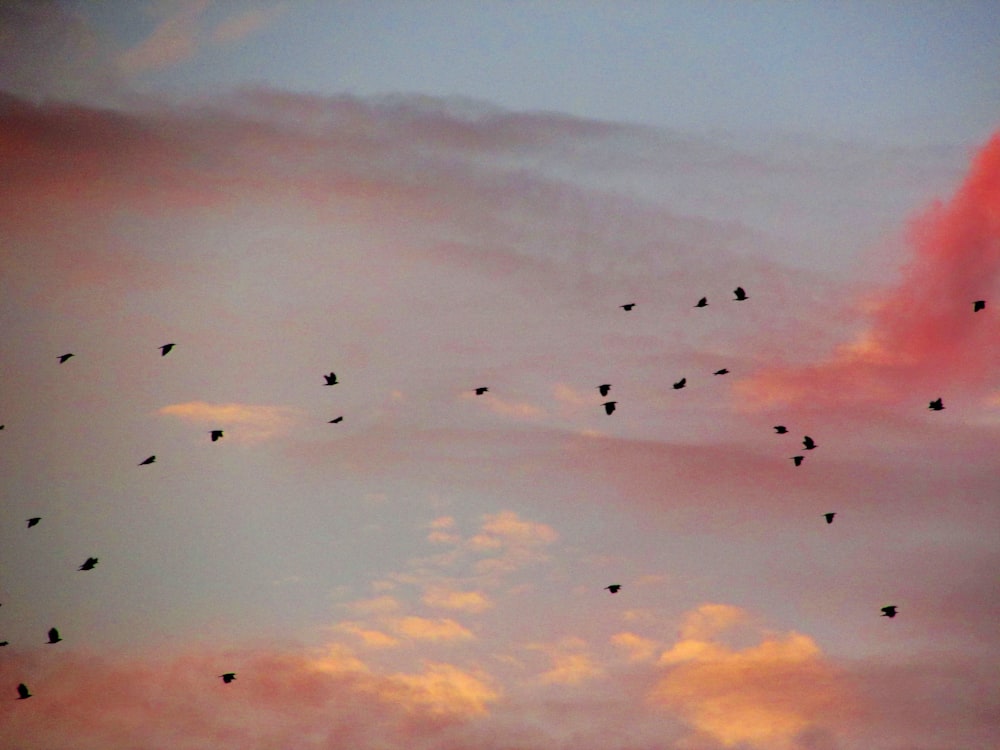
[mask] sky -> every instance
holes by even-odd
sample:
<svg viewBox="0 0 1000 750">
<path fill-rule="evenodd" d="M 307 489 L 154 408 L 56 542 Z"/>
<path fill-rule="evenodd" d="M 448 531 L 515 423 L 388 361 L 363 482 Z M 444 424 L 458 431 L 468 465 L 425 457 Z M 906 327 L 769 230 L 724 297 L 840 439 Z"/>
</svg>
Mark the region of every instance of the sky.
<svg viewBox="0 0 1000 750">
<path fill-rule="evenodd" d="M 994 3 L 191 2 L 3 2 L 0 11 L 0 643 L 0 747 L 79 750 L 238 748 L 512 750 L 957 750 L 1000 746 L 1000 549 L 1000 10 Z"/>
</svg>

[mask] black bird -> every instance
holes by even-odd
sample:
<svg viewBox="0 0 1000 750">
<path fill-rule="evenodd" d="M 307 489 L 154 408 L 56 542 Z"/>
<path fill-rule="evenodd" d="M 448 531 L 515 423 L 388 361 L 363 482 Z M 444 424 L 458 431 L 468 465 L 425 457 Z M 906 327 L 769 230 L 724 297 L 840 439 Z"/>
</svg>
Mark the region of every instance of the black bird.
<svg viewBox="0 0 1000 750">
<path fill-rule="evenodd" d="M 343 420 L 343 416 L 339 416 L 336 418 L 331 420 L 330 419 L 328 423 L 335 424 L 339 423 Z"/>
<path fill-rule="evenodd" d="M 211 442 L 215 442 L 224 436 L 223 434 L 223 430 L 218 429 L 210 431 Z"/>
<path fill-rule="evenodd" d="M 0 424 L 0 430 L 3 430 L 5 428 L 5 424 Z"/>
<path fill-rule="evenodd" d="M 604 588 L 612 594 L 615 594 L 620 590 L 621 586 L 620 584 L 612 584 Z"/>
<path fill-rule="evenodd" d="M 786 434 L 788 431 L 787 427 L 783 425 L 774 425 L 774 429 L 777 434 Z"/>
<path fill-rule="evenodd" d="M 699 308 L 704 307 L 708 305 L 707 298 L 702 296 L 694 307 L 698 307 Z"/>
<path fill-rule="evenodd" d="M 65 362 L 66 361 L 70 358 L 74 356 L 74 354 L 72 353 L 65 353 L 67 354 L 60 355 L 58 358 L 60 364 Z"/>
<path fill-rule="evenodd" d="M 737 287 L 734 291 L 734 301 L 743 301 L 749 298 L 746 293 L 742 287 Z"/>
<path fill-rule="evenodd" d="M 678 382 L 673 383 L 673 389 L 681 389 L 685 387 L 686 383 L 686 377 L 682 377 Z"/>
<path fill-rule="evenodd" d="M 607 415 L 611 415 L 615 410 L 616 401 L 608 401 L 603 404 Z"/>
<path fill-rule="evenodd" d="M 31 528 L 39 523 L 42 517 L 34 517 L 27 519 L 27 528 Z"/>
<path fill-rule="evenodd" d="M 56 644 L 62 640 L 56 627 L 52 627 L 48 632 L 48 644 Z"/>
<path fill-rule="evenodd" d="M 801 465 L 804 459 L 804 457 L 800 455 L 791 457 L 791 460 L 793 460 L 796 467 Z"/>
<path fill-rule="evenodd" d="M 88 557 L 86 561 L 77 569 L 83 571 L 87 571 L 91 570 L 95 567 L 98 562 L 98 558 L 94 557 Z"/>
<path fill-rule="evenodd" d="M 713 375 L 724 375 L 729 373 L 729 369 L 723 368 L 714 372 Z"/>
<path fill-rule="evenodd" d="M 890 605 L 881 608 L 882 616 L 892 618 L 896 616 L 897 612 L 897 605 Z"/>
<path fill-rule="evenodd" d="M 942 402 L 942 398 L 940 398 L 931 401 L 928 408 L 932 410 L 939 411 L 945 408 Z"/>
<path fill-rule="evenodd" d="M 827 524 L 832 524 L 836 513 L 834 512 L 829 512 L 823 514 Z"/>
<path fill-rule="evenodd" d="M 813 449 L 817 447 L 817 445 L 813 439 L 809 436 L 804 436 L 803 441 L 803 445 L 805 450 L 809 450 Z"/>
<path fill-rule="evenodd" d="M 332 372 L 328 375 L 323 375 L 326 381 L 324 385 L 329 386 L 338 384 L 338 380 L 334 372 Z"/>
<path fill-rule="evenodd" d="M 32 697 L 32 695 L 29 691 L 27 687 L 24 683 L 20 683 L 17 687 L 18 697 L 19 700 L 26 699 Z"/>
<path fill-rule="evenodd" d="M 986 300 L 977 300 L 973 302 L 974 308 L 974 312 L 978 312 L 984 309 L 986 305 Z"/>
<path fill-rule="evenodd" d="M 156 455 L 151 455 L 151 456 L 144 460 L 145 461 L 140 462 L 139 466 L 146 465 L 148 465 L 154 463 L 156 459 Z"/>
<path fill-rule="evenodd" d="M 229 684 L 236 679 L 236 673 L 225 673 L 220 676 L 225 684 Z"/>
<path fill-rule="evenodd" d="M 630 311 L 635 307 L 636 303 L 628 303 L 626 304 L 620 305 L 621 308 L 626 311 Z"/>
<path fill-rule="evenodd" d="M 478 395 L 482 395 L 488 391 L 488 387 L 479 387 L 475 388 L 475 393 L 478 397 Z"/>
<path fill-rule="evenodd" d="M 175 345 L 174 343 L 169 343 L 158 347 L 161 351 L 161 356 L 164 356 L 170 352 Z"/>
<path fill-rule="evenodd" d="M 4 647 L 9 645 L 9 642 L 7 641 L 0 641 L 0 647 Z"/>
<path fill-rule="evenodd" d="M 611 386 L 610 384 L 602 384 L 597 387 L 599 391 L 601 396 L 603 397 L 607 396 L 610 390 Z"/>
</svg>

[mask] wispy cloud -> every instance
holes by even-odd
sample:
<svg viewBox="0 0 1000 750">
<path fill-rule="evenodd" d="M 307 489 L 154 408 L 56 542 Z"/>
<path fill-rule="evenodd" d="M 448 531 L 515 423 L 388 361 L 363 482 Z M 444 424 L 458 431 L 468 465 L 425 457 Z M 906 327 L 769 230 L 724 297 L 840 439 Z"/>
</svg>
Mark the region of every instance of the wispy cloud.
<svg viewBox="0 0 1000 750">
<path fill-rule="evenodd" d="M 257 442 L 286 435 L 296 423 L 297 411 L 288 407 L 234 403 L 215 404 L 199 401 L 166 405 L 156 412 L 161 415 L 175 417 L 207 427 L 224 429 L 225 439 L 237 442 Z"/>
</svg>

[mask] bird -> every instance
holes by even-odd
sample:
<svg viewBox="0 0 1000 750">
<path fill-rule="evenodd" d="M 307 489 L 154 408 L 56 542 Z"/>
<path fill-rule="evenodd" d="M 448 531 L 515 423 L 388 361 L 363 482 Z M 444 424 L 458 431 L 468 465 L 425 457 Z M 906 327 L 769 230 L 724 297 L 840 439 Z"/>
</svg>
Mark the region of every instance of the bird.
<svg viewBox="0 0 1000 750">
<path fill-rule="evenodd" d="M 834 512 L 828 512 L 823 514 L 827 524 L 832 524 L 836 513 Z"/>
<path fill-rule="evenodd" d="M 620 590 L 621 586 L 620 584 L 612 584 L 605 587 L 611 594 L 615 594 Z"/>
<path fill-rule="evenodd" d="M 628 303 L 626 304 L 620 305 L 621 308 L 626 311 L 630 311 L 635 307 L 636 303 Z"/>
<path fill-rule="evenodd" d="M 694 307 L 700 308 L 708 305 L 707 298 L 708 297 L 701 297 Z"/>
<path fill-rule="evenodd" d="M 215 442 L 224 436 L 223 431 L 224 430 L 219 429 L 211 430 L 210 433 L 211 441 Z"/>
<path fill-rule="evenodd" d="M 86 561 L 77 569 L 83 571 L 87 571 L 91 570 L 95 567 L 98 562 L 98 558 L 94 557 L 88 557 Z"/>
<path fill-rule="evenodd" d="M 749 298 L 746 293 L 742 287 L 737 287 L 734 291 L 734 301 L 743 301 Z"/>
<path fill-rule="evenodd" d="M 610 384 L 604 384 L 597 386 L 597 387 L 602 397 L 607 396 L 610 390 L 611 386 Z"/>
<path fill-rule="evenodd" d="M 173 343 L 169 343 L 158 347 L 161 351 L 161 356 L 167 355 L 172 349 L 176 345 Z"/>
<path fill-rule="evenodd" d="M 805 450 L 810 450 L 815 448 L 818 446 L 815 442 L 809 435 L 803 437 L 803 445 Z"/>
<path fill-rule="evenodd" d="M 724 375 L 729 373 L 729 369 L 723 368 L 714 372 L 713 375 Z"/>
<path fill-rule="evenodd" d="M 786 434 L 788 431 L 787 427 L 783 425 L 774 425 L 774 429 L 777 434 Z"/>
<path fill-rule="evenodd" d="M 144 465 L 148 465 L 154 463 L 156 459 L 156 455 L 152 455 L 147 458 L 138 464 L 140 466 Z"/>
<path fill-rule="evenodd" d="M 26 699 L 32 697 L 32 695 L 29 691 L 28 687 L 23 683 L 21 683 L 17 686 L 18 698 L 20 700 Z"/>
<path fill-rule="evenodd" d="M 225 673 L 219 676 L 225 684 L 229 684 L 236 679 L 236 673 L 230 673 Z"/>
<path fill-rule="evenodd" d="M 673 383 L 673 388 L 678 390 L 684 388 L 686 384 L 686 377 L 682 377 L 679 381 Z"/>
<path fill-rule="evenodd" d="M 9 645 L 9 642 L 7 641 L 0 641 L 0 647 L 4 647 Z"/>
<path fill-rule="evenodd" d="M 882 616 L 892 618 L 896 616 L 897 612 L 897 605 L 889 605 L 881 608 Z"/>
<path fill-rule="evenodd" d="M 56 644 L 62 640 L 56 627 L 52 627 L 48 632 L 48 644 Z"/>
<path fill-rule="evenodd" d="M 482 395 L 487 392 L 488 392 L 488 387 L 478 387 L 476 388 L 475 389 L 475 393 L 478 397 L 478 395 Z"/>
<path fill-rule="evenodd" d="M 323 375 L 326 381 L 324 385 L 329 386 L 338 384 L 337 378 L 334 372 L 332 372 L 327 375 Z"/>
<path fill-rule="evenodd" d="M 985 309 L 986 304 L 986 300 L 977 300 L 973 302 L 973 312 L 977 312 Z"/>
<path fill-rule="evenodd" d="M 70 358 L 74 356 L 74 354 L 72 353 L 65 353 L 67 354 L 60 355 L 58 358 L 60 364 L 61 364 L 65 362 Z"/>
<path fill-rule="evenodd" d="M 41 521 L 41 517 L 33 517 L 28 519 L 27 520 L 27 528 L 30 528 L 36 525 Z"/>
<path fill-rule="evenodd" d="M 942 398 L 938 398 L 938 399 L 930 401 L 928 408 L 932 410 L 939 411 L 944 409 Z"/>
<path fill-rule="evenodd" d="M 5 424 L 0 424 L 0 430 L 3 430 L 5 428 Z"/>
<path fill-rule="evenodd" d="M 791 457 L 791 460 L 793 460 L 796 467 L 801 465 L 804 459 L 804 457 L 800 455 L 795 456 Z"/>
<path fill-rule="evenodd" d="M 343 416 L 338 416 L 338 417 L 331 420 L 330 419 L 328 423 L 335 424 L 339 423 L 343 420 Z"/>
<path fill-rule="evenodd" d="M 607 415 L 611 415 L 615 410 L 616 401 L 608 401 L 603 404 Z"/>
</svg>

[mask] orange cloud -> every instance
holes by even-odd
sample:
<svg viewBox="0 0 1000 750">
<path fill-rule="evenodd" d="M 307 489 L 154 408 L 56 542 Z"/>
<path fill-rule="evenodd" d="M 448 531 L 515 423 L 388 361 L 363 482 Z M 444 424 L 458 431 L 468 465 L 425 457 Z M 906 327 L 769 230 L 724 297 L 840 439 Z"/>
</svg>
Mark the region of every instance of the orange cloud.
<svg viewBox="0 0 1000 750">
<path fill-rule="evenodd" d="M 407 616 L 393 621 L 393 628 L 400 634 L 408 638 L 419 640 L 441 641 L 470 640 L 474 638 L 473 633 L 460 624 L 450 618 L 431 619 L 414 616 Z"/>
<path fill-rule="evenodd" d="M 272 24 L 288 10 L 288 4 L 281 3 L 268 8 L 258 8 L 249 10 L 233 15 L 219 23 L 212 32 L 212 41 L 221 44 L 228 44 L 240 41 L 260 32 Z"/>
<path fill-rule="evenodd" d="M 483 672 L 465 672 L 452 665 L 443 663 L 427 663 L 422 674 L 394 674 L 378 684 L 378 695 L 385 701 L 398 704 L 411 711 L 428 712 L 434 715 L 454 715 L 473 716 L 485 714 L 489 704 L 495 702 L 500 696 L 499 692 L 491 686 L 489 677 Z"/>
<path fill-rule="evenodd" d="M 658 642 L 630 632 L 624 632 L 613 635 L 610 640 L 612 644 L 628 652 L 629 661 L 640 662 L 648 662 L 652 660 L 660 646 Z"/>
<path fill-rule="evenodd" d="M 200 401 L 195 401 L 164 406 L 156 412 L 161 415 L 171 416 L 206 426 L 217 427 L 225 430 L 225 440 L 256 442 L 287 434 L 295 422 L 295 411 L 286 407 L 234 403 L 212 404 Z"/>
<path fill-rule="evenodd" d="M 603 675 L 604 671 L 586 651 L 586 642 L 576 637 L 567 637 L 554 644 L 532 644 L 527 647 L 532 650 L 542 651 L 550 657 L 553 664 L 552 668 L 542 673 L 538 679 L 545 684 L 577 685 Z"/>
<path fill-rule="evenodd" d="M 493 603 L 484 593 L 476 591 L 458 591 L 437 587 L 432 587 L 425 592 L 422 601 L 429 606 L 475 614 L 483 612 L 493 607 Z"/>
</svg>

